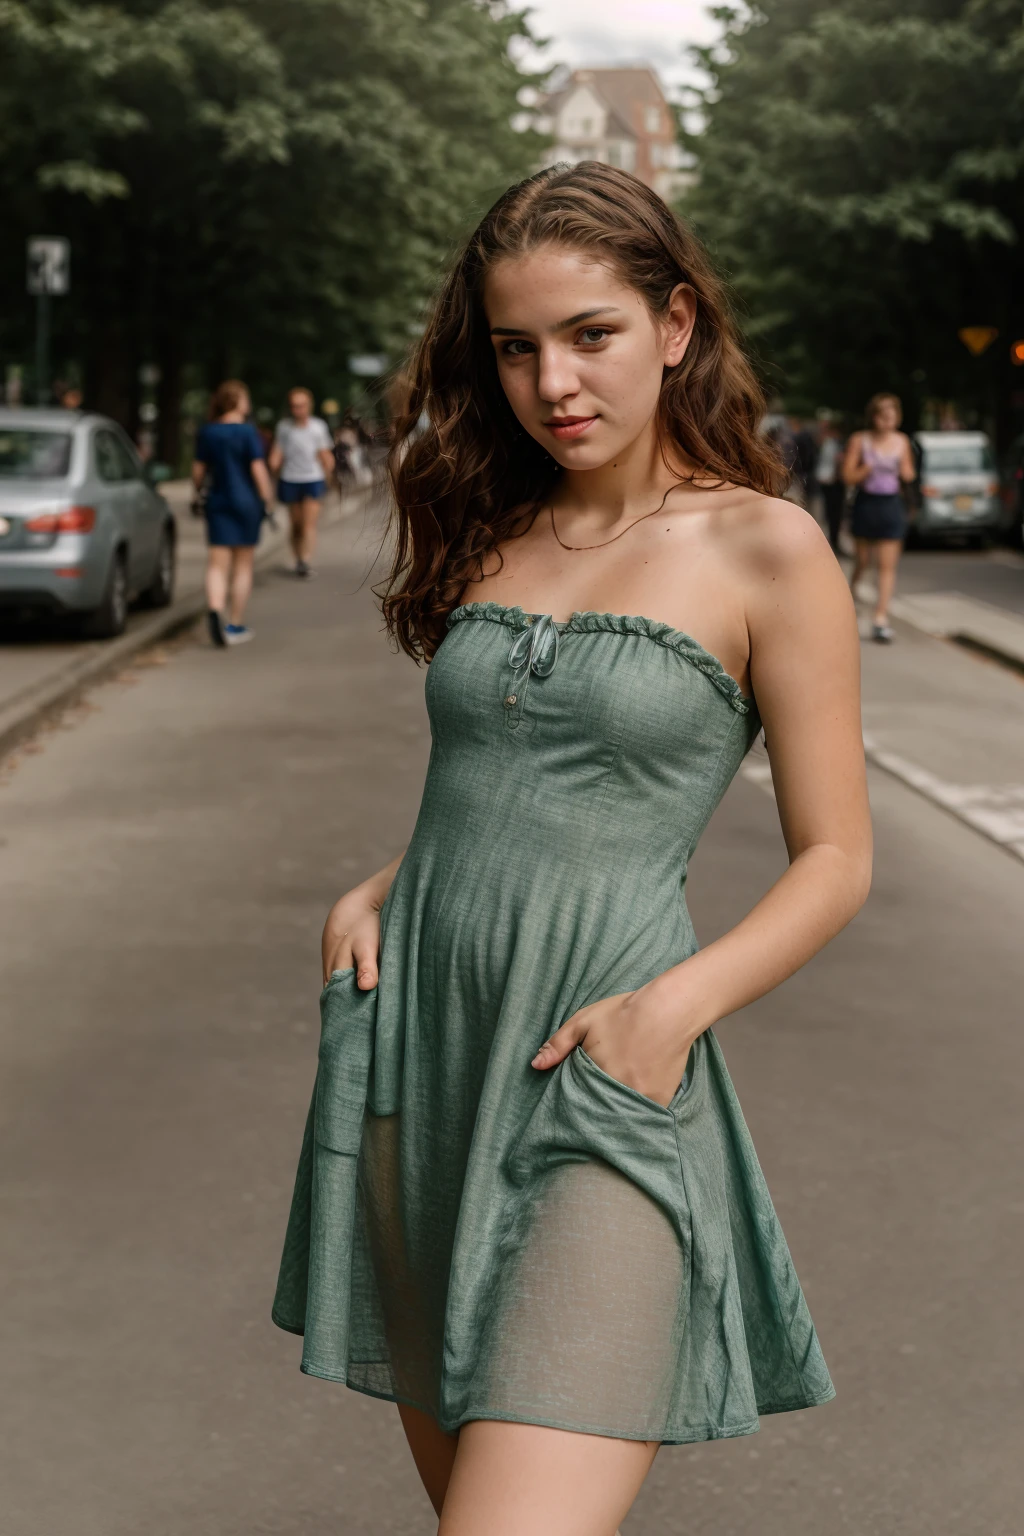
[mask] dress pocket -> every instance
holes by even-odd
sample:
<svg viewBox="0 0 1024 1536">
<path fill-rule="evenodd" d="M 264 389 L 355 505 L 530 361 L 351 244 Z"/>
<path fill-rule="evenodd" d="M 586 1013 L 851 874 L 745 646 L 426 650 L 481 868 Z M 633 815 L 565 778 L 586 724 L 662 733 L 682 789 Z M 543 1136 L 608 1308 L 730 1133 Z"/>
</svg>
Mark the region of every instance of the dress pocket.
<svg viewBox="0 0 1024 1536">
<path fill-rule="evenodd" d="M 354 969 L 334 972 L 320 998 L 321 1029 L 315 1102 L 314 1137 L 319 1144 L 339 1153 L 358 1154 L 361 1143 L 376 1019 L 377 989 L 362 992 L 356 987 Z"/>
<path fill-rule="evenodd" d="M 691 1048 L 682 1080 L 668 1106 L 663 1105 L 609 1074 L 595 1062 L 581 1044 L 574 1049 L 584 1070 L 593 1074 L 604 1084 L 610 1085 L 640 1105 L 665 1115 L 674 1116 L 693 1089 L 697 1071 L 697 1065 L 702 1053 L 698 1050 L 699 1040 Z"/>
</svg>

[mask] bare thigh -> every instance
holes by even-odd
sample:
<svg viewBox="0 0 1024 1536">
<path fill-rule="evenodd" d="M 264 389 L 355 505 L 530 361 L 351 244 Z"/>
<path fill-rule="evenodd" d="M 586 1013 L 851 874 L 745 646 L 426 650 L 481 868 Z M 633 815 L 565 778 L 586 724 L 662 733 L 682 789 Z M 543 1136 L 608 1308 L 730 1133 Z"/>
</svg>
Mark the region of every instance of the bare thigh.
<svg viewBox="0 0 1024 1536">
<path fill-rule="evenodd" d="M 433 1418 L 419 1409 L 400 1403 L 398 1409 L 402 1424 L 417 1471 L 436 1514 L 440 1517 L 458 1446 L 458 1436 L 445 1434 Z"/>
<path fill-rule="evenodd" d="M 893 539 L 886 539 L 875 542 L 875 556 L 880 573 L 894 574 L 901 555 L 903 546 L 901 540 Z"/>
<path fill-rule="evenodd" d="M 658 1443 L 616 1439 L 525 1424 L 480 1420 L 462 1426 L 440 1521 L 439 1536 L 613 1536 L 633 1503 L 658 1451 Z"/>
</svg>

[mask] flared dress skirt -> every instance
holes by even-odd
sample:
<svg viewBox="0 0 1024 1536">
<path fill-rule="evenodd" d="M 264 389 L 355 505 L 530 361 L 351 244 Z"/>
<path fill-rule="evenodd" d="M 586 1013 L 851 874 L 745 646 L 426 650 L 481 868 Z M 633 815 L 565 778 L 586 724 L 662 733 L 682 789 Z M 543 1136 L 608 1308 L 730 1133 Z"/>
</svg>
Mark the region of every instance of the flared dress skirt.
<svg viewBox="0 0 1024 1536">
<path fill-rule="evenodd" d="M 697 1039 L 677 1094 L 666 1108 L 606 1074 L 580 1047 L 548 1073 L 529 1065 L 540 1043 L 582 1006 L 639 987 L 697 950 L 685 903 L 686 868 L 700 835 L 760 728 L 755 706 L 716 659 L 685 634 L 648 619 L 581 612 L 562 625 L 491 602 L 458 607 L 426 677 L 433 747 L 416 829 L 383 908 L 379 987 L 361 993 L 350 970 L 334 973 L 322 995 L 318 1070 L 301 1153 L 273 1312 L 277 1325 L 304 1335 L 302 1370 L 427 1411 L 450 1433 L 471 1419 L 511 1420 L 623 1438 L 679 1443 L 752 1433 L 760 1415 L 825 1403 L 835 1392 L 718 1043 L 710 1030 Z"/>
</svg>

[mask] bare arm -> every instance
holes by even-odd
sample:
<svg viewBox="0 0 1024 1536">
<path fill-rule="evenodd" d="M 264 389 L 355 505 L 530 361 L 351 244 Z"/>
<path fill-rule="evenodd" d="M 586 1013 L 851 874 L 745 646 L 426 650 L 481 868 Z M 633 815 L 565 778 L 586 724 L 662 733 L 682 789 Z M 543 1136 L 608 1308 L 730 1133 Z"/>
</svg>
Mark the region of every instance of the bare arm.
<svg viewBox="0 0 1024 1536">
<path fill-rule="evenodd" d="M 917 477 L 917 469 L 910 440 L 906 435 L 901 434 L 903 446 L 900 467 L 900 478 L 905 484 L 915 481 Z"/>
<path fill-rule="evenodd" d="M 379 913 L 404 855 L 399 855 L 396 859 L 338 900 L 328 915 L 322 938 L 323 981 L 325 985 L 334 971 L 355 968 L 358 987 L 365 991 L 376 986 L 378 978 L 380 923 Z"/>
<path fill-rule="evenodd" d="M 635 992 L 607 999 L 583 1009 L 558 1030 L 533 1061 L 540 1068 L 555 1066 L 581 1039 L 604 1070 L 666 1104 L 679 1084 L 692 1042 L 713 1023 L 770 991 L 800 968 L 851 920 L 865 899 L 870 884 L 871 837 L 860 721 L 858 637 L 852 602 L 843 576 L 815 523 L 773 502 L 768 511 L 776 526 L 755 537 L 755 574 L 747 607 L 752 682 L 766 733 L 780 818 L 790 860 L 789 868 L 735 929 Z"/>
<path fill-rule="evenodd" d="M 264 502 L 273 501 L 274 493 L 266 463 L 262 458 L 251 460 L 250 468 L 253 480 L 261 497 Z"/>
<path fill-rule="evenodd" d="M 207 466 L 198 460 L 194 460 L 191 466 L 191 480 L 194 488 L 198 491 L 202 486 L 207 470 Z"/>
<path fill-rule="evenodd" d="M 268 457 L 268 464 L 270 473 L 274 475 L 278 474 L 281 468 L 283 461 L 283 451 L 275 438 L 270 450 Z"/>
<path fill-rule="evenodd" d="M 332 451 L 328 450 L 321 450 L 318 454 L 324 473 L 324 479 L 330 481 L 335 469 L 335 459 Z"/>
<path fill-rule="evenodd" d="M 870 474 L 871 466 L 863 462 L 863 435 L 859 432 L 852 435 L 847 446 L 842 467 L 842 477 L 845 484 L 851 487 L 859 485 Z"/>
</svg>

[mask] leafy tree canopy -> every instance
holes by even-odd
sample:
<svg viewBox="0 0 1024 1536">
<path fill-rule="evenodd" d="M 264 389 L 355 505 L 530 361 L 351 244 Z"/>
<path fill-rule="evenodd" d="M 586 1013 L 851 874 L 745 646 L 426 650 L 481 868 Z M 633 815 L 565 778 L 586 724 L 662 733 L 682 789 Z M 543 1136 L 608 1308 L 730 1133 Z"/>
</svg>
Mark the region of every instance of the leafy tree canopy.
<svg viewBox="0 0 1024 1536">
<path fill-rule="evenodd" d="M 511 127 L 524 78 L 509 56 L 509 44 L 525 23 L 500 0 L 133 0 L 99 6 L 64 0 L 0 0 L 0 195 L 9 218 L 1 262 L 0 350 L 15 359 L 29 351 L 23 237 L 60 233 L 72 239 L 73 294 L 57 303 L 58 354 L 83 358 L 95 402 L 127 418 L 139 361 L 161 363 L 169 406 L 188 365 L 203 379 L 240 371 L 273 396 L 298 377 L 319 389 L 336 389 L 352 351 L 401 351 L 448 252 L 474 213 L 535 161 L 540 141 Z"/>
<path fill-rule="evenodd" d="M 687 206 L 728 268 L 747 308 L 750 333 L 762 353 L 779 365 L 787 393 L 800 406 L 827 403 L 856 410 L 876 388 L 897 388 L 913 408 L 924 396 L 956 397 L 1005 422 L 1013 388 L 1024 384 L 1009 364 L 1009 343 L 1024 335 L 1024 293 L 1018 280 L 1024 197 L 1024 13 L 1014 0 L 907 0 L 896 10 L 888 0 L 762 0 L 756 11 L 718 10 L 724 42 L 699 54 L 711 84 L 703 97 L 704 129 L 686 140 L 698 158 L 700 179 Z M 995 325 L 1000 338 L 984 357 L 973 359 L 956 336 L 970 325 Z"/>
</svg>

